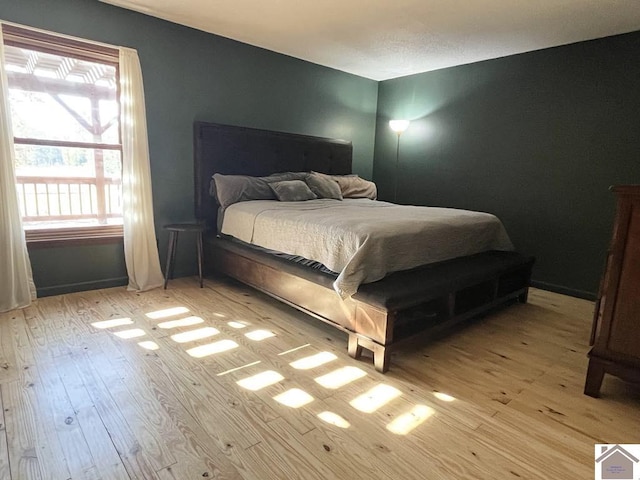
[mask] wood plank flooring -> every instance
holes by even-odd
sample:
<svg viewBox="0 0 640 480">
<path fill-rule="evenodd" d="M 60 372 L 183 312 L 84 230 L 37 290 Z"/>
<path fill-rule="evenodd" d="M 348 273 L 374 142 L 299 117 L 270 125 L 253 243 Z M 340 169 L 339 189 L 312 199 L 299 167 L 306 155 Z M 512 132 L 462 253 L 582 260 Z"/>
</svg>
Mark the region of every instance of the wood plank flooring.
<svg viewBox="0 0 640 480">
<path fill-rule="evenodd" d="M 472 322 L 434 343 L 393 355 L 391 371 L 384 376 L 374 370 L 370 357 L 358 362 L 347 356 L 347 336 L 231 280 L 209 279 L 201 290 L 194 278 L 171 280 L 168 289 L 138 294 L 117 288 L 44 298 L 26 309 L 0 314 L 0 480 L 58 479 L 305 479 L 593 479 L 594 443 L 640 443 L 640 388 L 607 375 L 600 400 L 582 395 L 593 303 L 533 289 L 526 305 L 513 305 Z"/>
</svg>

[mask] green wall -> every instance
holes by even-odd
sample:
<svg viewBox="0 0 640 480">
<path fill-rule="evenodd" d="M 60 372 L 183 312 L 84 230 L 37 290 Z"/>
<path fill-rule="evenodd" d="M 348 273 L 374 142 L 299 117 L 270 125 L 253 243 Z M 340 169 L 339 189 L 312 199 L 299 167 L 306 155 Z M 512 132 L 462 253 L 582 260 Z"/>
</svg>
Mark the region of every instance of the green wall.
<svg viewBox="0 0 640 480">
<path fill-rule="evenodd" d="M 192 123 L 198 120 L 348 139 L 354 143 L 354 171 L 378 183 L 381 199 L 391 199 L 395 170 L 396 136 L 387 128 L 389 118 L 409 118 L 414 122 L 400 140 L 399 198 L 401 202 L 482 210 L 495 213 L 503 220 L 517 248 L 538 258 L 533 277 L 540 286 L 587 297 L 596 291 L 612 226 L 614 203 L 607 187 L 619 183 L 640 183 L 640 32 L 513 56 L 381 82 L 376 82 L 90 0 L 0 0 L 0 19 L 139 50 L 145 83 L 155 216 L 162 263 L 168 238 L 161 225 L 193 219 Z M 41 295 L 124 283 L 126 275 L 121 244 L 31 250 L 34 276 Z M 176 275 L 195 274 L 194 240 L 186 235 L 179 246 Z"/>
<path fill-rule="evenodd" d="M 193 172 L 192 127 L 194 120 L 207 121 L 352 140 L 354 147 L 354 171 L 367 178 L 372 176 L 378 82 L 373 81 L 101 3 L 95 0 L 0 0 L 0 19 L 84 38 L 137 49 L 144 77 L 156 227 L 162 263 L 166 252 L 167 234 L 160 228 L 165 224 L 193 219 Z M 124 283 L 126 275 L 122 247 L 114 245 L 41 249 L 31 251 L 34 279 L 41 295 Z M 195 240 L 185 235 L 178 248 L 176 275 L 195 274 Z"/>
<path fill-rule="evenodd" d="M 407 118 L 413 120 L 410 129 L 401 136 L 398 198 L 399 202 L 472 209 L 494 213 L 502 219 L 517 248 L 538 258 L 533 277 L 537 285 L 562 292 L 589 297 L 596 292 L 610 238 L 614 212 L 614 197 L 607 189 L 611 184 L 640 183 L 640 32 L 554 48 L 385 81 L 379 84 L 374 174 L 382 198 L 392 199 L 396 157 L 396 135 L 388 128 L 388 119 Z"/>
</svg>

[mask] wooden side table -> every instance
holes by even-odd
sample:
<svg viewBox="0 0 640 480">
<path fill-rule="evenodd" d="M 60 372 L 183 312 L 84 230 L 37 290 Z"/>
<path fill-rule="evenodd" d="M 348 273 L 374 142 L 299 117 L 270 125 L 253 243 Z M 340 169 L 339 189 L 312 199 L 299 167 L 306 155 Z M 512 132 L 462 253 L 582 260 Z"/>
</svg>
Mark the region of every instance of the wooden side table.
<svg viewBox="0 0 640 480">
<path fill-rule="evenodd" d="M 178 236 L 180 232 L 191 232 L 196 233 L 197 243 L 198 268 L 200 283 L 200 287 L 203 288 L 203 235 L 206 230 L 205 224 L 201 223 L 178 223 L 166 225 L 163 228 L 169 232 L 169 241 L 164 282 L 164 289 L 167 289 L 168 280 L 173 277 L 173 272 L 176 252 L 177 248 Z"/>
</svg>

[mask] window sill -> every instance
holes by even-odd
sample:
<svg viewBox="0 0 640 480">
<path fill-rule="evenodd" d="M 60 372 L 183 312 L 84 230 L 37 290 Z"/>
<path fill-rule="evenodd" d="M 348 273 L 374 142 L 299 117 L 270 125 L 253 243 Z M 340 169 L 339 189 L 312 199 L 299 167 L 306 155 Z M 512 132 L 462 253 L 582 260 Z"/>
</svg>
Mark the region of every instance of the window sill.
<svg viewBox="0 0 640 480">
<path fill-rule="evenodd" d="M 102 244 L 123 243 L 123 232 L 122 225 L 111 225 L 111 226 L 76 228 L 29 230 L 25 230 L 28 249 L 67 246 L 96 245 Z"/>
</svg>

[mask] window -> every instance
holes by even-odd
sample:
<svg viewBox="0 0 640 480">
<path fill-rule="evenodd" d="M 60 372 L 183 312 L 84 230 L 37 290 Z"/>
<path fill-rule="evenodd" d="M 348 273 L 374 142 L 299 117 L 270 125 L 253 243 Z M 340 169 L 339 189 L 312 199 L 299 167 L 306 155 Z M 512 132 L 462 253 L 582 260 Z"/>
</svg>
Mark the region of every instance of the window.
<svg viewBox="0 0 640 480">
<path fill-rule="evenodd" d="M 2 25 L 5 48 L 5 69 L 8 81 L 10 106 L 15 146 L 17 188 L 27 240 L 30 244 L 113 238 L 122 237 L 122 149 L 120 137 L 118 90 L 118 50 L 7 25 Z"/>
</svg>

